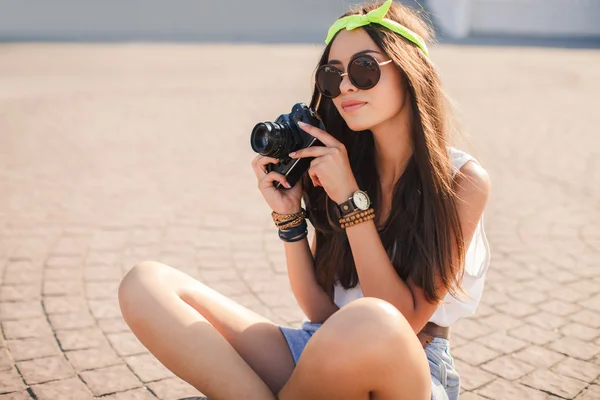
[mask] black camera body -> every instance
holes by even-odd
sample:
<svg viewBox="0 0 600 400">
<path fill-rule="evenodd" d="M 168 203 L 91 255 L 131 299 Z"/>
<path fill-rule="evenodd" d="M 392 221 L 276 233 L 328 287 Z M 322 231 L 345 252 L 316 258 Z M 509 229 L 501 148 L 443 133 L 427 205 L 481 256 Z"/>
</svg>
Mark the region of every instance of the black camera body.
<svg viewBox="0 0 600 400">
<path fill-rule="evenodd" d="M 250 140 L 253 151 L 262 155 L 279 159 L 279 163 L 275 164 L 271 163 L 266 165 L 267 172 L 275 171 L 284 175 L 292 188 L 302 177 L 307 172 L 314 157 L 297 158 L 293 159 L 289 157 L 289 153 L 297 150 L 314 146 L 325 146 L 322 142 L 300 128 L 296 122 L 300 121 L 325 130 L 325 126 L 313 110 L 303 103 L 298 103 L 293 106 L 290 114 L 282 114 L 273 122 L 262 122 L 255 125 L 252 131 Z M 274 187 L 278 189 L 288 189 L 276 180 Z"/>
</svg>

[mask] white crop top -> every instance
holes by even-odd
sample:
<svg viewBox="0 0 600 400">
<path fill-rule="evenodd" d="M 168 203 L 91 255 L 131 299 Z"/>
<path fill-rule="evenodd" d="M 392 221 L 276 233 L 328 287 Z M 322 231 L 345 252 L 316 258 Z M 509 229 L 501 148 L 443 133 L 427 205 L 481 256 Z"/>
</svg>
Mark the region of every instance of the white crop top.
<svg viewBox="0 0 600 400">
<path fill-rule="evenodd" d="M 484 285 L 485 275 L 490 263 L 490 250 L 488 241 L 484 229 L 482 214 L 465 257 L 464 269 L 465 269 L 461 287 L 470 298 L 463 298 L 459 300 L 447 294 L 432 316 L 429 321 L 441 326 L 449 326 L 461 317 L 474 314 L 480 301 Z M 359 283 L 353 288 L 346 290 L 337 281 L 334 286 L 334 302 L 340 308 L 352 301 L 364 297 Z M 475 158 L 465 152 L 449 146 L 448 151 L 454 166 L 454 174 L 467 162 L 472 160 L 478 162 Z"/>
</svg>

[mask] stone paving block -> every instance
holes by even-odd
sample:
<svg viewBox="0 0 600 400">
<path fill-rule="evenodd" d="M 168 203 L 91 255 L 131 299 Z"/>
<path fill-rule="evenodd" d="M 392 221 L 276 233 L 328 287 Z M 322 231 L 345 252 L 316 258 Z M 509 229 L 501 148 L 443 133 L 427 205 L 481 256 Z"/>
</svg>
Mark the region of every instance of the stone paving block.
<svg viewBox="0 0 600 400">
<path fill-rule="evenodd" d="M 587 388 L 579 395 L 574 399 L 576 400 L 596 400 L 600 398 L 600 385 L 592 385 Z"/>
<path fill-rule="evenodd" d="M 85 284 L 85 289 L 87 299 L 113 299 L 117 297 L 120 282 L 114 281 L 112 282 L 89 282 Z"/>
<path fill-rule="evenodd" d="M 530 344 L 526 342 L 509 336 L 504 332 L 498 332 L 478 338 L 476 341 L 486 346 L 491 349 L 503 354 L 507 354 L 515 352 L 529 345 Z"/>
<path fill-rule="evenodd" d="M 546 330 L 553 330 L 557 328 L 564 326 L 568 321 L 564 318 L 547 312 L 540 312 L 524 318 L 524 322 L 532 324 Z"/>
<path fill-rule="evenodd" d="M 516 352 L 513 356 L 531 365 L 541 369 L 546 369 L 562 360 L 566 358 L 565 356 L 561 354 L 536 345 L 532 345 L 527 347 L 520 351 Z"/>
<path fill-rule="evenodd" d="M 94 317 L 99 320 L 101 319 L 112 318 L 120 317 L 122 315 L 119 304 L 117 294 L 116 292 L 114 297 L 110 299 L 98 300 L 88 300 L 88 304 L 91 312 Z"/>
<path fill-rule="evenodd" d="M 112 346 L 114 348 L 118 355 L 122 357 L 147 353 L 148 351 L 139 340 L 132 332 L 128 331 L 129 332 L 116 333 L 112 333 L 106 335 Z"/>
<path fill-rule="evenodd" d="M 521 302 L 524 302 L 531 305 L 537 304 L 547 300 L 548 299 L 548 295 L 539 291 L 533 290 L 528 289 L 523 291 L 509 293 L 509 297 Z"/>
<path fill-rule="evenodd" d="M 549 297 L 561 300 L 569 303 L 573 303 L 587 297 L 586 293 L 578 292 L 568 287 L 562 287 L 560 291 L 555 291 L 547 292 Z"/>
<path fill-rule="evenodd" d="M 93 395 L 82 381 L 78 378 L 71 378 L 63 380 L 56 381 L 30 386 L 38 400 L 55 400 L 59 399 L 64 400 L 93 400 Z"/>
<path fill-rule="evenodd" d="M 93 326 L 97 323 L 88 311 L 74 313 L 58 314 L 49 315 L 48 317 L 52 326 L 55 331 L 67 330 L 84 328 L 88 328 Z"/>
<path fill-rule="evenodd" d="M 101 368 L 121 364 L 122 360 L 110 346 L 101 346 L 100 347 L 82 350 L 76 350 L 65 352 L 65 355 L 73 367 L 78 371 L 82 371 Z"/>
<path fill-rule="evenodd" d="M 594 339 L 599 336 L 598 330 L 594 329 L 578 323 L 570 323 L 560 328 L 560 333 L 566 336 L 573 337 L 579 339 L 583 341 L 590 341 Z"/>
<path fill-rule="evenodd" d="M 549 348 L 563 354 L 583 360 L 590 360 L 600 353 L 600 347 L 599 347 L 592 343 L 587 343 L 578 339 L 569 337 L 563 337 L 547 345 Z"/>
<path fill-rule="evenodd" d="M 77 313 L 87 311 L 87 307 L 86 300 L 79 296 L 62 296 L 60 297 L 45 297 L 43 300 L 44 308 L 47 314 L 56 314 Z"/>
<path fill-rule="evenodd" d="M 92 236 L 89 246 L 90 250 L 113 250 L 117 251 L 121 249 L 125 244 L 129 236 L 129 232 L 124 231 L 107 230 L 109 231 L 95 231 Z"/>
<path fill-rule="evenodd" d="M 462 346 L 457 349 L 453 349 L 452 352 L 453 357 L 465 361 L 471 365 L 476 366 L 490 360 L 494 359 L 501 354 L 484 346 L 480 344 L 474 342 L 470 342 Z"/>
<path fill-rule="evenodd" d="M 548 397 L 543 393 L 528 387 L 517 382 L 513 382 L 502 379 L 497 379 L 476 391 L 476 393 L 480 394 L 486 398 L 501 400 L 524 400 L 522 399 L 535 400 L 537 399 L 544 400 Z M 460 396 L 461 400 L 464 398 Z"/>
<path fill-rule="evenodd" d="M 561 375 L 585 381 L 590 383 L 600 376 L 600 366 L 592 363 L 578 360 L 571 358 L 567 358 L 550 369 L 552 371 Z"/>
<path fill-rule="evenodd" d="M 41 299 L 41 284 L 26 284 L 22 285 L 18 284 L 16 285 L 11 284 L 7 285 L 0 286 L 0 302 L 29 302 Z"/>
<path fill-rule="evenodd" d="M 7 394 L 1 395 L 0 396 L 0 400 L 31 400 L 33 399 L 27 391 L 22 391 L 20 392 L 15 392 Z"/>
<path fill-rule="evenodd" d="M 561 397 L 570 399 L 575 397 L 583 388 L 587 386 L 585 382 L 575 379 L 567 377 L 545 370 L 537 370 L 521 379 L 520 382 L 530 387 L 548 392 Z"/>
<path fill-rule="evenodd" d="M 43 296 L 63 296 L 74 295 L 81 296 L 83 293 L 83 287 L 81 282 L 77 280 L 67 280 L 63 281 L 59 280 L 53 281 L 48 281 L 48 280 L 43 283 Z"/>
<path fill-rule="evenodd" d="M 47 269 L 44 273 L 44 281 L 67 281 L 72 280 L 80 282 L 83 275 L 83 270 L 79 268 L 55 268 L 51 269 Z"/>
<path fill-rule="evenodd" d="M 200 272 L 201 281 L 206 284 L 210 286 L 210 284 L 214 282 L 233 281 L 237 281 L 239 278 L 238 272 L 232 268 L 221 268 L 223 269 L 207 270 L 202 269 Z"/>
<path fill-rule="evenodd" d="M 569 316 L 570 319 L 583 325 L 585 325 L 596 329 L 600 328 L 600 313 L 597 313 L 590 310 L 584 309 L 579 312 Z"/>
<path fill-rule="evenodd" d="M 502 331 L 515 328 L 523 325 L 525 323 L 521 320 L 501 313 L 496 313 L 489 316 L 482 318 L 478 318 L 478 322 L 490 327 L 495 331 Z"/>
<path fill-rule="evenodd" d="M 163 229 L 153 228 L 135 228 L 131 230 L 131 234 L 128 239 L 128 243 L 134 245 L 149 245 L 156 244 L 160 242 L 163 236 Z"/>
<path fill-rule="evenodd" d="M 117 393 L 109 396 L 102 397 L 103 400 L 156 400 L 156 396 L 153 396 L 151 392 L 144 388 L 138 388 L 140 389 L 135 389 Z"/>
<path fill-rule="evenodd" d="M 84 349 L 100 347 L 107 344 L 105 335 L 100 329 L 96 327 L 88 328 L 70 330 L 60 331 L 56 332 L 56 336 L 63 351 Z"/>
<path fill-rule="evenodd" d="M 568 284 L 565 286 L 577 292 L 585 294 L 590 297 L 598 291 L 597 285 L 593 281 L 589 280 L 579 280 Z"/>
<path fill-rule="evenodd" d="M 481 368 L 487 371 L 495 374 L 507 380 L 515 380 L 534 370 L 534 367 L 510 355 L 497 358 L 482 365 Z"/>
<path fill-rule="evenodd" d="M 4 321 L 2 325 L 6 339 L 17 339 L 41 337 L 50 337 L 52 334 L 52 330 L 45 317 L 39 317 L 37 318 L 27 319 L 15 321 Z"/>
<path fill-rule="evenodd" d="M 600 312 L 600 295 L 596 295 L 588 299 L 580 301 L 579 304 L 593 311 Z"/>
<path fill-rule="evenodd" d="M 62 237 L 52 248 L 50 252 L 51 256 L 82 256 L 86 253 L 88 246 L 88 241 L 86 238 L 68 237 Z"/>
<path fill-rule="evenodd" d="M 121 282 L 123 275 L 120 269 L 112 266 L 108 267 L 104 266 L 86 266 L 84 270 L 84 282 Z"/>
<path fill-rule="evenodd" d="M 26 389 L 26 386 L 23 382 L 22 378 L 14 367 L 15 366 L 10 366 L 12 368 L 0 371 L 0 393 L 14 392 L 19 391 Z"/>
<path fill-rule="evenodd" d="M 6 348 L 0 348 L 0 371 L 4 371 L 9 370 L 13 367 L 13 361 L 10 356 L 9 353 Z"/>
<path fill-rule="evenodd" d="M 147 386 L 162 400 L 171 400 L 180 399 L 188 397 L 200 396 L 204 396 L 203 394 L 188 383 L 179 378 L 174 378 L 170 379 L 167 379 L 155 382 L 148 383 Z"/>
<path fill-rule="evenodd" d="M 139 377 L 142 382 L 149 382 L 175 377 L 175 375 L 168 369 L 152 354 L 142 354 L 139 355 L 124 357 L 124 360 L 134 373 Z"/>
<path fill-rule="evenodd" d="M 509 331 L 508 330 L 508 334 L 513 337 L 539 345 L 543 345 L 552 341 L 560 337 L 557 333 L 539 328 L 535 326 L 529 325 L 524 325 L 520 327 Z"/>
<path fill-rule="evenodd" d="M 83 264 L 83 258 L 81 257 L 52 256 L 51 256 L 46 260 L 45 265 L 48 269 L 59 268 L 71 268 L 76 269 L 80 268 Z"/>
<path fill-rule="evenodd" d="M 27 301 L 23 302 L 6 302 L 0 303 L 0 321 L 20 320 L 43 316 L 43 312 L 42 307 L 39 301 Z"/>
<path fill-rule="evenodd" d="M 466 339 L 474 339 L 491 333 L 492 329 L 488 326 L 477 321 L 470 319 L 462 319 L 453 324 L 452 330 L 462 337 Z"/>
<path fill-rule="evenodd" d="M 117 265 L 120 259 L 120 255 L 119 252 L 100 252 L 91 250 L 87 255 L 84 261 L 84 266 L 107 266 L 109 267 Z"/>
<path fill-rule="evenodd" d="M 15 361 L 20 361 L 57 355 L 60 354 L 60 350 L 53 335 L 48 337 L 11 340 L 7 340 L 7 344 L 12 356 Z"/>
<path fill-rule="evenodd" d="M 30 385 L 61 379 L 65 379 L 75 377 L 76 373 L 71 366 L 62 355 L 45 358 L 40 358 L 33 360 L 20 362 L 16 364 L 24 379 L 27 384 Z"/>
<path fill-rule="evenodd" d="M 97 321 L 100 328 L 105 334 L 112 333 L 127 332 L 131 330 L 122 317 L 117 318 L 103 319 Z"/>
<path fill-rule="evenodd" d="M 560 300 L 553 300 L 539 305 L 539 309 L 540 308 L 550 313 L 563 317 L 567 315 L 573 314 L 581 310 L 581 307 L 576 305 L 572 303 L 565 302 Z"/>
<path fill-rule="evenodd" d="M 135 376 L 125 365 L 121 365 L 117 366 L 114 366 L 81 372 L 81 376 L 95 396 L 99 396 L 120 391 L 124 391 L 129 389 L 138 388 L 142 386 L 141 382 Z"/>
<path fill-rule="evenodd" d="M 459 374 L 460 378 L 460 382 L 461 388 L 470 391 L 478 388 L 496 379 L 496 376 L 485 371 L 479 368 L 473 367 L 466 363 L 462 361 L 457 359 L 455 362 L 456 369 Z"/>
<path fill-rule="evenodd" d="M 537 306 L 525 303 L 518 301 L 509 301 L 499 305 L 494 306 L 494 308 L 503 313 L 517 318 L 521 318 L 538 312 Z"/>
</svg>

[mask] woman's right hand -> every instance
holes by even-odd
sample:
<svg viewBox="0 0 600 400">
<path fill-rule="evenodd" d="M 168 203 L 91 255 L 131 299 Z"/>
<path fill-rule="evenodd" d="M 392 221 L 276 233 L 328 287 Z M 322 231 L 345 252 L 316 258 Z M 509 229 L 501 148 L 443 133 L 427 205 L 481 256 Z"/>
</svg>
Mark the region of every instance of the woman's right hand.
<svg viewBox="0 0 600 400">
<path fill-rule="evenodd" d="M 262 194 L 270 208 L 274 211 L 281 214 L 290 214 L 299 212 L 301 208 L 302 186 L 302 178 L 297 182 L 295 186 L 289 189 L 278 189 L 274 186 L 274 182 L 277 181 L 287 188 L 288 184 L 285 175 L 272 171 L 267 174 L 266 165 L 270 163 L 276 164 L 280 161 L 276 158 L 263 156 L 259 154 L 252 160 L 252 166 L 258 181 L 258 188 Z"/>
</svg>

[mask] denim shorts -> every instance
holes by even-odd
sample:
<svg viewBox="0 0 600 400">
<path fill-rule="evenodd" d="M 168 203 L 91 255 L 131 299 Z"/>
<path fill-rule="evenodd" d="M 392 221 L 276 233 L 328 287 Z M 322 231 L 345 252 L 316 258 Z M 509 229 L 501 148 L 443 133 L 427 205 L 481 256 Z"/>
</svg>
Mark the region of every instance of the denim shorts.
<svg viewBox="0 0 600 400">
<path fill-rule="evenodd" d="M 454 360 L 450 353 L 450 347 L 448 339 L 435 337 L 433 341 L 424 349 L 429 363 L 431 380 L 432 400 L 457 400 L 459 395 L 460 387 L 460 378 L 454 366 Z M 300 328 L 295 328 L 280 326 L 279 327 L 287 343 L 296 364 L 304 348 L 311 337 L 322 324 L 314 324 L 309 321 L 304 321 Z"/>
</svg>

